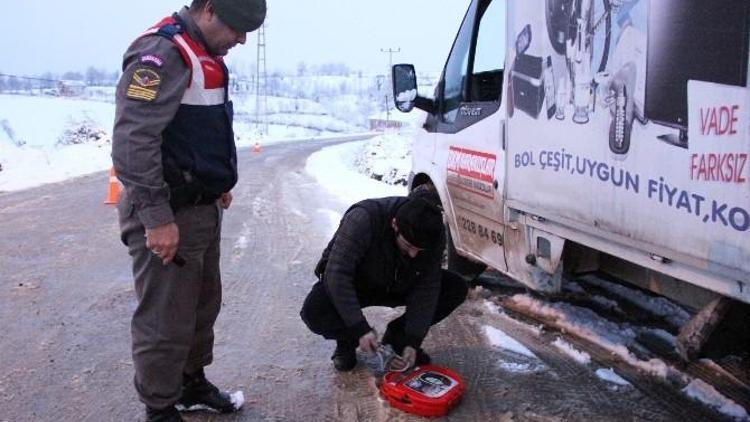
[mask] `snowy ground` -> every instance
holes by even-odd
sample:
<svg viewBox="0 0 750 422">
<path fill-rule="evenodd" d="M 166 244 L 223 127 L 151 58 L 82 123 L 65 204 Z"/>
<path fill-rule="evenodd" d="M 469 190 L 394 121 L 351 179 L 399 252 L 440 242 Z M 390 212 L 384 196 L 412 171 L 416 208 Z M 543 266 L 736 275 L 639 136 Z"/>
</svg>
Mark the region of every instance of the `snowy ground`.
<svg viewBox="0 0 750 422">
<path fill-rule="evenodd" d="M 544 338 L 555 338 L 548 343 L 581 365 L 590 368 L 596 376 L 607 383 L 613 392 L 633 388 L 632 384 L 614 368 L 600 366 L 589 354 L 564 339 L 570 336 L 595 345 L 645 376 L 661 380 L 676 387 L 685 395 L 735 420 L 749 421 L 750 417 L 745 409 L 720 393 L 712 386 L 700 379 L 692 377 L 679 368 L 651 354 L 643 342 L 644 338 L 656 339 L 666 347 L 674 350 L 677 338 L 669 331 L 626 321 L 616 322 L 586 306 L 575 305 L 564 301 L 551 302 L 529 294 L 509 294 L 502 302 L 495 298 L 485 304 L 486 308 L 507 320 L 512 320 L 540 341 Z M 644 315 L 664 323 L 673 332 L 677 330 L 680 324 L 688 319 L 688 314 L 684 309 L 664 298 L 648 296 L 641 291 L 589 275 L 580 279 L 581 284 L 567 280 L 563 290 L 584 294 L 593 287 L 608 292 L 615 300 L 589 294 L 591 303 L 601 305 L 606 302 L 611 306 L 632 306 Z M 543 362 L 522 344 L 495 327 L 485 326 L 484 333 L 489 343 L 505 352 L 498 366 L 508 373 L 522 373 L 548 371 Z M 505 308 L 547 322 L 546 326 L 530 325 L 517 317 L 513 312 L 508 313 Z M 546 337 L 547 329 L 552 329 L 554 334 Z"/>
<path fill-rule="evenodd" d="M 110 165 L 111 127 L 114 111 L 112 103 L 53 98 L 0 95 L 0 191 L 18 190 L 107 169 Z M 545 320 L 553 321 L 556 328 L 597 345 L 648 375 L 678 383 L 684 394 L 738 420 L 750 420 L 745 409 L 723 396 L 710 385 L 698 379 L 694 379 L 660 359 L 647 356 L 638 340 L 646 336 L 659 339 L 669 347 L 674 347 L 675 337 L 670 331 L 608 320 L 590 309 L 564 302 L 547 302 L 528 294 L 517 294 L 507 297 L 507 303 Z M 368 141 L 352 142 L 325 148 L 309 157 L 305 168 L 321 185 L 331 187 L 331 191 L 346 205 L 365 198 L 407 194 L 405 183 L 410 165 L 410 135 L 406 130 L 403 134 L 389 133 L 377 136 Z M 584 287 L 596 287 L 599 291 L 608 292 L 608 297 L 593 294 L 590 300 L 615 313 L 622 313 L 621 304 L 626 303 L 663 320 L 668 329 L 679 327 L 690 317 L 685 310 L 665 299 L 648 296 L 639 291 L 618 285 L 593 277 L 588 277 L 565 285 L 565 291 L 585 293 Z M 489 324 L 482 329 L 488 343 L 502 351 L 498 367 L 507 373 L 531 373 L 548 371 L 547 365 L 530 350 L 507 333 Z M 323 122 L 324 129 L 315 129 L 324 134 L 334 120 L 329 116 L 325 117 L 309 103 L 304 119 L 299 126 L 272 125 L 269 138 L 261 139 L 253 133 L 251 125 L 241 122 L 237 125 L 238 146 L 248 146 L 258 142 L 264 145 L 309 137 L 309 126 L 317 121 Z M 560 335 L 549 344 L 578 364 L 588 367 L 614 391 L 633 388 L 630 382 L 614 368 L 598 366 L 590 354 L 578 348 Z M 538 338 L 544 332 L 544 328 L 521 321 L 516 322 Z M 502 318 L 513 318 L 495 303 L 487 302 L 486 307 Z M 331 232 L 335 229 L 341 216 L 331 212 Z M 338 129 L 350 129 L 356 127 L 342 122 Z M 295 107 L 292 102 L 283 107 Z"/>
<path fill-rule="evenodd" d="M 111 133 L 115 110 L 108 93 L 99 100 L 73 99 L 54 97 L 11 95 L 0 95 L 0 191 L 15 191 L 108 169 L 111 165 Z M 329 138 L 355 133 L 368 132 L 365 128 L 339 119 L 328 113 L 322 105 L 309 100 L 276 98 L 269 102 L 269 135 L 259 136 L 252 120 L 252 102 L 246 98 L 237 98 L 235 133 L 238 147 L 249 147 L 259 142 L 261 146 L 302 139 Z M 397 150 L 401 159 L 396 166 L 400 168 L 408 168 L 405 149 L 408 138 L 388 135 L 378 153 L 391 160 L 392 152 L 384 153 L 395 142 L 401 145 Z M 394 181 L 405 181 L 404 171 L 378 162 L 375 171 L 383 168 Z M 347 104 L 335 104 L 335 112 L 344 114 Z M 366 160 L 355 161 L 373 163 L 372 156 Z M 363 119 L 359 116 L 351 122 Z"/>
</svg>

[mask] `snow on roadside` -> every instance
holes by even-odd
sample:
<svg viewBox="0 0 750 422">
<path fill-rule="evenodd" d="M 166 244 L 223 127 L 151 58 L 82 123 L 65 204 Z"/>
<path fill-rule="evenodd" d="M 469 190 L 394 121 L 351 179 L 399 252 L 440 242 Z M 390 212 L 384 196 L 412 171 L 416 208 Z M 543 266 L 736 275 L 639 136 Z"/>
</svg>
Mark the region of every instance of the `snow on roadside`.
<svg viewBox="0 0 750 422">
<path fill-rule="evenodd" d="M 647 373 L 665 379 L 677 380 L 687 386 L 682 391 L 688 396 L 698 400 L 726 415 L 743 420 L 750 420 L 744 409 L 717 391 L 710 385 L 699 379 L 693 379 L 675 368 L 669 366 L 660 359 L 651 359 L 647 361 L 639 359 L 628 350 L 629 345 L 635 346 L 635 334 L 632 329 L 603 319 L 590 310 L 563 303 L 546 304 L 527 295 L 519 294 L 510 298 L 518 307 L 525 308 L 528 312 L 554 321 L 555 325 L 564 330 L 598 345 L 611 352 L 631 366 L 638 368 Z M 596 371 L 596 375 L 611 382 L 620 383 L 614 379 L 619 376 L 601 369 Z M 651 330 L 653 334 L 670 343 L 674 337 L 663 330 Z M 672 309 L 669 307 L 660 307 L 659 309 Z"/>
<path fill-rule="evenodd" d="M 494 327 L 488 326 L 483 327 L 486 336 L 491 344 L 496 347 L 534 359 L 538 359 L 538 357 L 530 350 L 522 344 L 502 331 Z"/>
<path fill-rule="evenodd" d="M 79 98 L 50 97 L 0 94 L 0 191 L 13 191 L 61 181 L 91 173 L 105 170 L 111 167 L 111 137 L 115 108 L 112 102 L 95 101 Z M 238 147 L 254 145 L 258 141 L 262 146 L 330 134 L 344 130 L 354 130 L 355 126 L 329 117 L 321 105 L 311 101 L 277 99 L 280 111 L 287 111 L 291 114 L 284 117 L 284 124 L 269 124 L 269 136 L 260 137 L 255 127 L 243 120 L 240 107 L 235 124 L 235 133 Z"/>
<path fill-rule="evenodd" d="M 563 330 L 585 339 L 609 351 L 631 366 L 651 375 L 686 386 L 681 390 L 684 394 L 737 420 L 750 421 L 750 417 L 744 408 L 721 394 L 714 387 L 699 379 L 694 379 L 659 359 L 642 360 L 631 353 L 628 347 L 637 348 L 641 346 L 636 342 L 637 335 L 633 329 L 625 324 L 617 324 L 600 317 L 591 310 L 564 303 L 547 304 L 528 295 L 518 294 L 509 299 L 516 306 L 531 314 L 553 321 L 554 325 Z M 634 300 L 640 300 L 647 310 L 657 312 L 666 317 L 670 315 L 680 317 L 682 309 L 664 303 L 651 301 L 645 297 L 622 290 L 622 294 L 630 294 Z M 610 369 L 597 369 L 595 376 L 619 386 L 632 385 Z M 644 328 L 637 331 L 641 334 L 647 333 L 671 345 L 675 342 L 674 336 L 662 329 Z M 575 359 L 572 353 L 568 353 L 568 345 L 559 338 L 552 344 Z"/>
<path fill-rule="evenodd" d="M 688 312 L 678 305 L 663 297 L 656 297 L 648 295 L 640 291 L 621 285 L 609 282 L 594 276 L 586 276 L 581 279 L 589 284 L 603 289 L 653 314 L 664 318 L 674 327 L 680 327 L 686 323 L 690 318 Z"/>
<path fill-rule="evenodd" d="M 547 370 L 547 366 L 530 350 L 522 344 L 501 330 L 491 326 L 486 325 L 482 327 L 485 335 L 491 345 L 505 352 L 498 360 L 497 367 L 506 372 L 518 374 L 534 373 Z"/>
<path fill-rule="evenodd" d="M 750 417 L 745 409 L 731 400 L 727 398 L 717 391 L 710 385 L 699 379 L 695 379 L 682 390 L 686 395 L 699 401 L 715 409 L 724 414 L 739 420 L 748 421 Z"/>
<path fill-rule="evenodd" d="M 520 294 L 509 298 L 515 305 L 525 309 L 532 314 L 541 316 L 554 321 L 556 325 L 564 330 L 601 346 L 616 355 L 629 364 L 658 377 L 666 379 L 668 375 L 681 375 L 670 369 L 661 359 L 651 359 L 647 361 L 639 359 L 629 351 L 628 346 L 633 344 L 637 334 L 630 328 L 622 326 L 601 318 L 591 310 L 564 303 L 546 304 L 528 295 Z"/>
<path fill-rule="evenodd" d="M 622 312 L 617 302 L 608 298 L 598 295 L 591 295 L 590 297 L 592 301 L 602 307 L 602 308 L 617 312 Z"/>
<path fill-rule="evenodd" d="M 374 179 L 393 185 L 406 185 L 411 167 L 411 135 L 404 135 L 393 133 L 388 133 L 375 137 L 366 142 L 362 152 L 355 161 L 359 172 L 367 175 Z"/>
<path fill-rule="evenodd" d="M 676 349 L 677 344 L 677 340 L 675 336 L 664 330 L 660 328 L 645 327 L 641 329 L 641 334 L 647 333 L 660 340 L 674 349 Z"/>
<path fill-rule="evenodd" d="M 110 143 L 111 123 L 114 117 L 114 105 L 106 103 L 54 97 L 34 97 L 15 95 L 0 95 L 0 172 L 0 191 L 18 190 L 47 183 L 57 182 L 74 177 L 108 168 L 110 164 Z"/>
<path fill-rule="evenodd" d="M 495 313 L 499 314 L 502 312 L 499 306 L 495 302 L 488 300 L 484 300 L 483 302 L 483 306 L 488 310 L 489 310 L 491 314 L 495 314 Z"/>
<path fill-rule="evenodd" d="M 407 188 L 403 186 L 394 186 L 374 180 L 358 172 L 354 163 L 354 157 L 358 156 L 367 141 L 357 141 L 323 148 L 309 157 L 306 164 L 306 171 L 317 179 L 319 184 L 326 187 L 330 192 L 339 197 L 343 205 L 342 211 L 350 205 L 363 199 L 390 196 L 407 195 Z"/>
<path fill-rule="evenodd" d="M 37 97 L 17 95 L 0 95 L 0 120 L 3 124 L 0 131 L 10 132 L 16 145 L 23 145 L 37 147 L 53 147 L 66 130 L 79 125 L 83 122 L 102 130 L 110 137 L 115 110 L 113 104 L 85 100 L 54 97 Z"/>
<path fill-rule="evenodd" d="M 515 319 L 504 313 L 500 313 L 499 317 L 511 323 L 515 326 L 521 328 L 537 337 L 540 337 L 543 331 L 543 325 L 532 325 L 522 321 Z"/>
<path fill-rule="evenodd" d="M 589 354 L 583 351 L 581 351 L 572 346 L 571 344 L 559 337 L 551 344 L 559 350 L 575 360 L 577 362 L 584 365 L 587 365 L 591 362 L 591 358 Z"/>
<path fill-rule="evenodd" d="M 595 371 L 597 377 L 605 381 L 622 386 L 630 386 L 631 384 L 620 376 L 611 368 L 605 369 L 601 368 Z"/>
<path fill-rule="evenodd" d="M 82 144 L 65 146 L 39 147 L 24 146 L 20 147 L 0 145 L 0 164 L 3 168 L 0 172 L 0 191 L 13 191 L 65 180 L 75 177 L 107 169 L 111 166 L 110 145 L 96 144 Z"/>
<path fill-rule="evenodd" d="M 502 361 L 498 365 L 499 368 L 507 372 L 514 373 L 525 373 L 536 372 L 542 369 L 537 365 L 529 363 L 523 363 Z"/>
</svg>

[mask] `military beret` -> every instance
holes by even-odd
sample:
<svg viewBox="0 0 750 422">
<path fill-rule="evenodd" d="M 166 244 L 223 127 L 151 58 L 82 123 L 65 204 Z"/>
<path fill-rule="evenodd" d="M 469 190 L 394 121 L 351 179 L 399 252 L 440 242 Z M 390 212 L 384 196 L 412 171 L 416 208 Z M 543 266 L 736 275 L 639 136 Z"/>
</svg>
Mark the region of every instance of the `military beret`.
<svg viewBox="0 0 750 422">
<path fill-rule="evenodd" d="M 220 20 L 232 29 L 238 32 L 245 33 L 253 31 L 261 26 L 266 16 L 266 0 L 212 0 L 214 10 Z"/>
</svg>

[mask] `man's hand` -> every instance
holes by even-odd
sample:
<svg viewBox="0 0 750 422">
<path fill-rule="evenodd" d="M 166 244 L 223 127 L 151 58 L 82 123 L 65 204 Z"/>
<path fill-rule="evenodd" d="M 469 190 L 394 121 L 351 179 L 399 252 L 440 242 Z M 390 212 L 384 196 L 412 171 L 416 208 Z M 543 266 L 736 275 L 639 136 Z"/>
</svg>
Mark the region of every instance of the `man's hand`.
<svg viewBox="0 0 750 422">
<path fill-rule="evenodd" d="M 403 351 L 401 357 L 408 366 L 406 368 L 410 368 L 414 366 L 416 361 L 417 352 L 414 348 L 410 346 L 406 346 Z"/>
<path fill-rule="evenodd" d="M 164 266 L 168 264 L 175 258 L 179 241 L 179 230 L 176 224 L 172 222 L 150 229 L 145 229 L 146 247 L 149 249 L 162 260 Z"/>
<path fill-rule="evenodd" d="M 359 338 L 359 348 L 364 352 L 370 354 L 374 354 L 377 350 L 380 344 L 377 338 L 377 335 L 373 329 Z"/>
<path fill-rule="evenodd" d="M 220 206 L 224 209 L 228 209 L 232 201 L 233 197 L 230 191 L 222 194 L 219 200 L 220 204 Z"/>
</svg>

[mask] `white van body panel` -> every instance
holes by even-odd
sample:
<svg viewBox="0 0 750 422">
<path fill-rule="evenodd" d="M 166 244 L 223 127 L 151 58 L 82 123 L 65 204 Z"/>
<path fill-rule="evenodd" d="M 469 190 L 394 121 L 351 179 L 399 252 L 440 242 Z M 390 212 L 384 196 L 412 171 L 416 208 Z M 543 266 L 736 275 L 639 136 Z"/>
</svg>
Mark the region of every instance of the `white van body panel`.
<svg viewBox="0 0 750 422">
<path fill-rule="evenodd" d="M 467 123 L 427 125 L 414 142 L 414 172 L 430 179 L 442 197 L 455 247 L 460 253 L 498 269 L 537 290 L 558 291 L 561 258 L 566 242 L 570 241 L 716 293 L 750 303 L 750 91 L 748 87 L 748 3 L 742 0 L 720 0 L 721 5 L 693 0 L 679 2 L 663 0 L 581 1 L 582 11 L 569 10 L 576 2 L 561 0 L 499 0 L 507 10 L 505 21 L 489 23 L 480 15 L 488 0 L 473 0 L 468 13 L 477 13 L 478 25 L 505 25 L 507 42 L 499 51 L 505 56 L 501 96 L 492 114 Z M 487 104 L 471 100 L 481 82 L 478 77 L 467 89 L 458 111 L 470 117 Z M 442 102 L 439 91 L 433 121 L 440 121 Z M 472 79 L 470 58 L 467 80 Z"/>
</svg>

